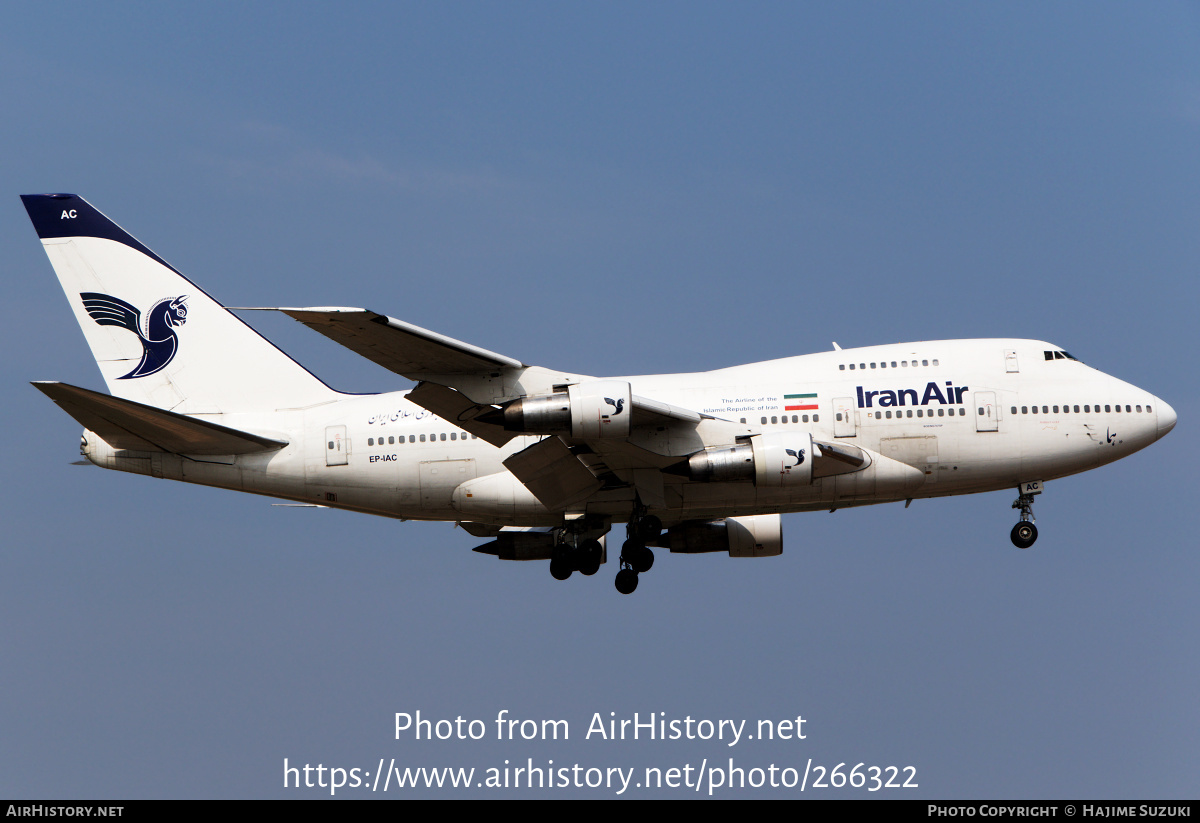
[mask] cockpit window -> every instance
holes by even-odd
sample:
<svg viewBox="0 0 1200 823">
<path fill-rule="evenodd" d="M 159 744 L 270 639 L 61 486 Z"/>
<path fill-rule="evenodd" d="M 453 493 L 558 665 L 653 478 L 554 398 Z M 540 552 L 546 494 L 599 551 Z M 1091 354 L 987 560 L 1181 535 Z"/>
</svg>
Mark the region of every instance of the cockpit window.
<svg viewBox="0 0 1200 823">
<path fill-rule="evenodd" d="M 1067 352 L 1059 350 L 1048 350 L 1044 352 L 1044 357 L 1046 361 L 1066 359 L 1080 362 L 1078 359 Z"/>
</svg>

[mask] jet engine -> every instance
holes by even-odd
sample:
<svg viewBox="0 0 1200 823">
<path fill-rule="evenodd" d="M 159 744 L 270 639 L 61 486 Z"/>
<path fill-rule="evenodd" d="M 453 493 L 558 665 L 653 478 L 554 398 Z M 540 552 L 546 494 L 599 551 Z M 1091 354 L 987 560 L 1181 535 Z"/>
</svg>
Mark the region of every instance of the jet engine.
<svg viewBox="0 0 1200 823">
<path fill-rule="evenodd" d="M 863 469 L 870 465 L 870 459 L 866 452 L 853 446 L 829 444 L 814 441 L 810 432 L 774 431 L 750 437 L 735 445 L 710 447 L 689 456 L 686 461 L 663 470 L 698 482 L 728 482 L 747 481 L 764 488 L 787 488 L 811 484 L 813 478 Z"/>
<path fill-rule="evenodd" d="M 510 403 L 497 413 L 499 423 L 508 431 L 530 434 L 546 434 L 565 435 L 582 439 L 625 438 L 631 431 L 632 397 L 630 383 L 623 381 L 603 380 L 571 385 L 565 390 L 546 395 L 533 395 L 524 397 Z"/>
<path fill-rule="evenodd" d="M 755 557 L 776 556 L 782 554 L 782 541 L 781 518 L 779 514 L 733 517 L 717 521 L 686 521 L 667 530 L 654 545 L 668 549 L 674 553 L 728 552 L 730 557 Z"/>
</svg>

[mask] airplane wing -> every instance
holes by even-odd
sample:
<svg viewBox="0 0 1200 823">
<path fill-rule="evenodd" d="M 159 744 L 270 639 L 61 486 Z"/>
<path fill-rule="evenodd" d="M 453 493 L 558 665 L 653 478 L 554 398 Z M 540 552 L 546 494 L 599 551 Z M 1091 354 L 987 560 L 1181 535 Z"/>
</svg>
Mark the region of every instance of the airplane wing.
<svg viewBox="0 0 1200 823">
<path fill-rule="evenodd" d="M 127 400 L 58 382 L 34 382 L 33 386 L 44 393 L 83 426 L 94 432 L 116 449 L 195 455 L 218 455 L 241 454 L 275 450 L 285 447 L 287 443 Z"/>
<path fill-rule="evenodd" d="M 312 308 L 280 308 L 276 309 L 396 374 L 418 381 L 425 375 L 469 374 L 524 368 L 524 364 L 517 360 L 366 309 L 338 307 L 316 307 Z"/>
<path fill-rule="evenodd" d="M 748 427 L 633 393 L 628 382 L 552 372 L 360 307 L 275 308 L 380 365 L 419 384 L 406 398 L 500 448 L 520 434 L 551 435 L 505 460 L 505 466 L 551 510 L 583 505 L 590 496 L 617 483 L 632 487 L 648 505 L 665 505 L 666 488 L 688 482 L 677 476 L 664 476 L 663 471 L 711 442 L 733 442 L 736 437 L 752 433 Z M 526 413 L 541 421 L 547 411 L 560 422 L 548 426 L 524 422 Z M 537 405 L 537 412 L 519 407 L 523 398 Z M 582 419 L 606 421 L 597 425 L 581 423 Z"/>
</svg>

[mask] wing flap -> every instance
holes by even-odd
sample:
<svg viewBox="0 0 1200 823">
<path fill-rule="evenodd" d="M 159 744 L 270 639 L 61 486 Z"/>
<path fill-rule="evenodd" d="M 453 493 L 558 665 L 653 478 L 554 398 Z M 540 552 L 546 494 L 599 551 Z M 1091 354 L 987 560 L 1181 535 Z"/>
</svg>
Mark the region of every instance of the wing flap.
<svg viewBox="0 0 1200 823">
<path fill-rule="evenodd" d="M 460 392 L 437 383 L 423 382 L 406 394 L 406 399 L 431 411 L 443 419 L 473 434 L 497 447 L 504 446 L 517 435 L 507 431 L 502 426 L 476 421 L 476 417 L 487 412 L 494 412 L 497 408 L 491 405 L 476 404 Z"/>
<path fill-rule="evenodd" d="M 223 426 L 188 416 L 58 382 L 34 382 L 33 386 L 44 393 L 84 427 L 94 432 L 116 449 L 195 455 L 222 455 L 254 453 L 282 449 L 287 443 Z"/>
<path fill-rule="evenodd" d="M 366 309 L 333 307 L 282 308 L 278 310 L 381 366 L 405 377 L 419 380 L 422 374 L 472 374 L 525 367 L 520 361 Z"/>
<path fill-rule="evenodd" d="M 515 476 L 551 511 L 562 510 L 581 503 L 601 488 L 603 484 L 569 449 L 559 437 L 549 437 L 505 459 L 502 464 Z"/>
</svg>

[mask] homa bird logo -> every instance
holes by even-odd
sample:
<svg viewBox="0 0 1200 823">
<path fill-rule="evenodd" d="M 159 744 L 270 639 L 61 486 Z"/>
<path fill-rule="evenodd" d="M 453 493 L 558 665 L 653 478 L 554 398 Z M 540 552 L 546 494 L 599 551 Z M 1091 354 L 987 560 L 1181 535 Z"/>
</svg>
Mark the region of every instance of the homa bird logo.
<svg viewBox="0 0 1200 823">
<path fill-rule="evenodd" d="M 142 358 L 135 369 L 117 379 L 128 379 L 142 377 L 154 374 L 166 367 L 174 357 L 178 348 L 178 339 L 173 327 L 182 326 L 187 320 L 186 295 L 162 299 L 149 310 L 144 331 L 142 327 L 140 310 L 119 298 L 100 293 L 80 293 L 84 308 L 97 324 L 103 326 L 117 326 L 135 333 L 143 346 Z"/>
<path fill-rule="evenodd" d="M 604 399 L 605 403 L 612 405 L 614 408 L 613 416 L 619 415 L 622 411 L 624 406 L 625 398 L 619 398 L 615 400 L 611 398 L 605 397 Z"/>
</svg>

